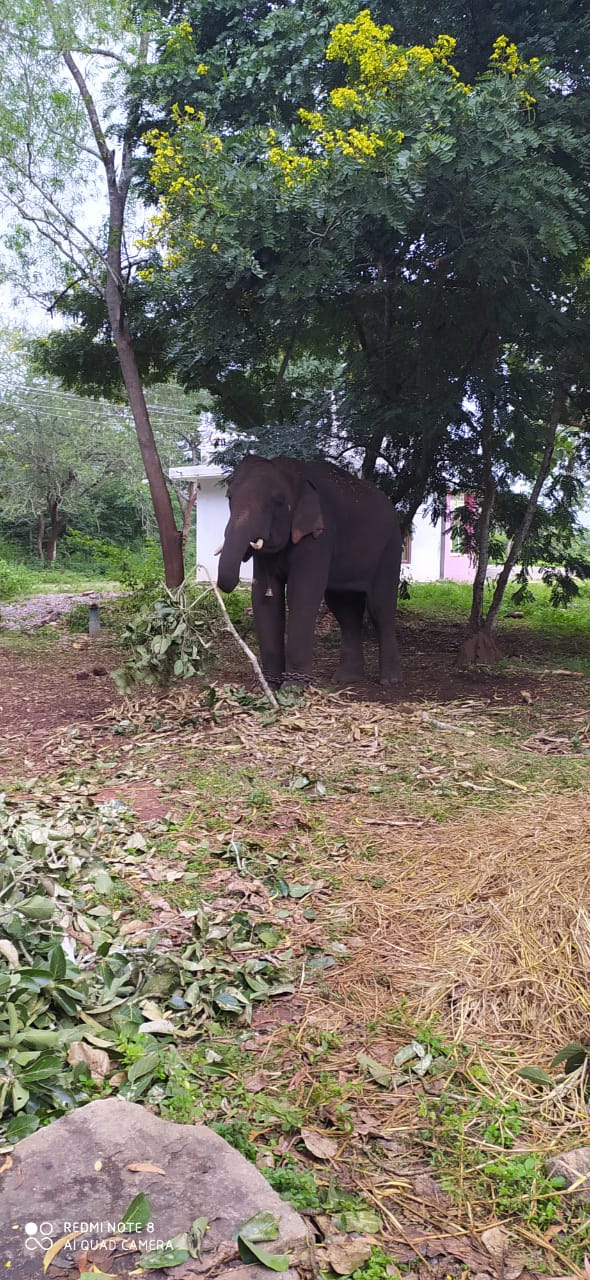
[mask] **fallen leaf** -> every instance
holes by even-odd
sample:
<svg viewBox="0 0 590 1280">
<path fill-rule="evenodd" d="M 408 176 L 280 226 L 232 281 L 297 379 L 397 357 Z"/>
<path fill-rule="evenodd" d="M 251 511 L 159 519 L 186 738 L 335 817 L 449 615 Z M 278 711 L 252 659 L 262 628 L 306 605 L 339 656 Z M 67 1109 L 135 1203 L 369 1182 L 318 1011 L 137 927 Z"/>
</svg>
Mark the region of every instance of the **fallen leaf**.
<svg viewBox="0 0 590 1280">
<path fill-rule="evenodd" d="M 93 1266 L 89 1271 L 81 1271 L 79 1274 L 78 1280 L 117 1280 L 115 1273 L 106 1273 Z"/>
<path fill-rule="evenodd" d="M 524 1268 L 524 1263 L 514 1254 L 510 1254 L 510 1234 L 503 1228 L 498 1226 L 486 1230 L 481 1233 L 481 1240 L 493 1261 L 498 1277 L 502 1280 L 517 1280 Z"/>
<path fill-rule="evenodd" d="M 185 1264 L 183 1270 L 182 1276 L 203 1275 L 211 1271 L 216 1271 L 221 1265 L 231 1261 L 235 1261 L 238 1255 L 237 1242 L 223 1241 L 214 1251 L 201 1260 L 192 1259 Z"/>
<path fill-rule="evenodd" d="M 364 1265 L 371 1255 L 371 1245 L 369 1241 L 360 1239 L 350 1239 L 346 1237 L 336 1237 L 329 1242 L 326 1251 L 328 1260 L 333 1270 L 339 1275 L 348 1276 Z"/>
<path fill-rule="evenodd" d="M 392 1072 L 381 1063 L 366 1053 L 361 1052 L 357 1054 L 357 1062 L 376 1082 L 383 1087 L 390 1087 L 392 1083 Z"/>
<path fill-rule="evenodd" d="M 355 1120 L 355 1132 L 361 1136 L 383 1136 L 383 1128 L 372 1114 L 367 1110 L 362 1108 L 356 1113 Z"/>
<path fill-rule="evenodd" d="M 255 1261 L 272 1270 L 280 1272 L 288 1270 L 290 1265 L 290 1257 L 286 1254 L 275 1254 L 270 1252 L 251 1240 L 246 1241 L 238 1233 L 237 1242 L 239 1255 L 243 1262 L 250 1264 Z"/>
<path fill-rule="evenodd" d="M 414 1188 L 417 1196 L 424 1200 L 426 1200 L 444 1207 L 448 1207 L 451 1203 L 451 1199 L 444 1191 L 438 1182 L 429 1173 L 424 1173 L 415 1177 L 414 1182 Z"/>
<path fill-rule="evenodd" d="M 313 1155 L 320 1159 L 332 1159 L 336 1154 L 339 1146 L 338 1142 L 324 1134 L 315 1130 L 306 1128 L 301 1128 L 301 1137 L 307 1150 Z"/>
<path fill-rule="evenodd" d="M 57 1239 L 43 1255 L 43 1261 L 42 1265 L 43 1273 L 46 1273 L 53 1260 L 57 1257 L 66 1244 L 77 1238 L 78 1232 L 71 1232 Z"/>
<path fill-rule="evenodd" d="M 129 1171 L 136 1172 L 156 1173 L 164 1176 L 168 1176 L 165 1170 L 149 1162 L 139 1162 L 130 1164 L 127 1167 Z"/>
<path fill-rule="evenodd" d="M 269 1080 L 269 1074 L 262 1070 L 252 1074 L 252 1075 L 244 1080 L 244 1085 L 247 1091 L 251 1093 L 257 1093 L 263 1090 L 267 1087 Z"/>
<path fill-rule="evenodd" d="M 8 1171 L 12 1168 L 13 1162 L 12 1157 L 8 1155 L 0 1167 L 0 1174 Z"/>
<path fill-rule="evenodd" d="M 149 932 L 149 926 L 145 920 L 133 919 L 122 923 L 119 929 L 120 935 L 125 936 L 139 932 Z"/>
<path fill-rule="evenodd" d="M 383 1223 L 379 1214 L 371 1209 L 356 1209 L 339 1213 L 335 1220 L 337 1228 L 344 1233 L 373 1234 L 382 1230 Z"/>
<path fill-rule="evenodd" d="M 175 1025 L 167 1019 L 160 1018 L 142 1023 L 138 1028 L 138 1032 L 155 1035 L 162 1034 L 162 1035 L 173 1034 L 176 1030 Z"/>
<path fill-rule="evenodd" d="M 102 1082 L 110 1070 L 111 1064 L 108 1054 L 105 1050 L 96 1048 L 80 1041 L 73 1041 L 68 1048 L 67 1060 L 71 1067 L 81 1063 L 85 1064 L 88 1068 L 92 1079 L 98 1082 Z"/>
<path fill-rule="evenodd" d="M 509 788 L 513 788 L 525 793 L 528 791 L 527 787 L 511 779 L 506 778 L 493 775 L 489 775 L 493 780 L 501 783 Z"/>
<path fill-rule="evenodd" d="M 187 1262 L 190 1257 L 188 1249 L 178 1247 L 164 1248 L 151 1251 L 146 1254 L 141 1254 L 138 1260 L 139 1267 L 143 1269 L 156 1269 L 158 1270 L 170 1267 L 175 1267 Z"/>
<path fill-rule="evenodd" d="M 12 968 L 18 968 L 20 964 L 18 952 L 15 946 L 7 939 L 0 939 L 0 955 L 4 957 L 8 963 Z"/>
</svg>

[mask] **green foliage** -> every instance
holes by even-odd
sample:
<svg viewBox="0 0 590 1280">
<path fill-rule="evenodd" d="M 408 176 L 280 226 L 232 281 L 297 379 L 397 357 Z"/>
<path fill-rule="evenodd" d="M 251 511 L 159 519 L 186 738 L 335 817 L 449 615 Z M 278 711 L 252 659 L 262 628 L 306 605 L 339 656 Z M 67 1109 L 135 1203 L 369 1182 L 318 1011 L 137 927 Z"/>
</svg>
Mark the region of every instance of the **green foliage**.
<svg viewBox="0 0 590 1280">
<path fill-rule="evenodd" d="M 146 591 L 160 585 L 163 575 L 163 564 L 160 545 L 150 538 L 134 549 L 118 545 L 104 538 L 97 538 L 74 529 L 66 535 L 66 549 L 71 559 L 87 561 L 97 573 L 103 573 L 135 592 Z"/>
<path fill-rule="evenodd" d="M 590 1098 L 590 1043 L 572 1042 L 562 1048 L 553 1058 L 550 1065 L 552 1069 L 561 1066 L 563 1071 L 556 1078 L 543 1069 L 535 1067 L 524 1067 L 519 1071 L 519 1075 L 539 1086 L 548 1086 L 552 1089 L 566 1080 L 567 1076 L 575 1072 L 581 1072 L 585 1092 Z"/>
<path fill-rule="evenodd" d="M 0 451 L 4 440 L 11 442 L 2 463 L 2 518 L 13 520 L 12 536 L 46 544 L 49 559 L 53 558 L 52 549 L 73 517 L 95 530 L 103 519 L 105 526 L 135 540 L 141 536 L 140 505 L 142 476 L 135 436 L 127 410 L 106 405 L 104 401 L 91 402 L 64 395 L 53 381 L 35 378 L 29 361 L 24 358 L 20 367 L 12 372 L 12 385 L 0 391 Z"/>
<path fill-rule="evenodd" d="M 435 1142 L 433 1163 L 446 1190 L 456 1199 L 477 1194 L 493 1205 L 493 1211 L 498 1217 L 521 1219 L 538 1231 L 544 1231 L 556 1221 L 563 1223 L 567 1207 L 559 1197 L 557 1184 L 546 1175 L 543 1157 L 535 1151 L 512 1151 L 517 1139 L 522 1137 L 525 1124 L 521 1105 L 517 1099 L 502 1099 L 476 1092 L 471 1081 L 463 1097 L 459 1092 L 457 1076 L 452 1091 L 444 1091 L 437 1106 L 427 1103 L 423 1108 L 431 1127 L 423 1134 Z M 495 1148 L 494 1153 L 482 1159 L 482 1148 L 485 1153 Z"/>
<path fill-rule="evenodd" d="M 0 557 L 0 601 L 10 601 L 27 591 L 31 585 L 31 577 L 24 566 L 9 563 Z"/>
<path fill-rule="evenodd" d="M 211 1029 L 230 1019 L 250 1022 L 254 1002 L 294 989 L 281 952 L 281 932 L 268 917 L 250 909 L 203 911 L 193 883 L 194 939 L 178 954 L 158 950 L 157 931 L 146 944 L 132 946 L 119 936 L 112 904 L 117 901 L 117 885 L 102 859 L 101 848 L 123 847 L 126 866 L 130 857 L 145 858 L 147 844 L 143 835 L 132 830 L 131 815 L 114 802 L 94 807 L 72 796 L 59 805 L 53 821 L 31 803 L 22 812 L 0 801 L 0 1119 L 11 1142 L 60 1112 L 115 1088 L 129 1100 L 145 1099 L 188 1121 L 211 1094 L 219 1074 L 221 1091 L 226 1068 L 220 1054 L 208 1045 Z M 84 1043 L 87 1033 L 108 1043 L 111 1065 L 103 1078 L 93 1078 Z M 204 1037 L 204 1048 L 188 1065 L 174 1049 L 174 1033 L 183 1028 Z M 69 940 L 72 919 L 77 932 L 87 940 L 74 955 Z M 77 1065 L 68 1063 L 68 1048 L 73 1043 L 82 1047 Z M 124 1085 L 108 1083 L 116 1066 L 125 1071 Z M 84 881 L 91 886 L 81 898 L 77 884 L 82 866 Z M 196 878 L 187 872 L 187 885 Z"/>
<path fill-rule="evenodd" d="M 174 678 L 188 679 L 204 668 L 210 644 L 210 619 L 203 610 L 201 593 L 195 593 L 184 585 L 175 591 L 165 589 L 162 597 L 143 606 L 135 617 L 129 621 L 122 635 L 122 644 L 133 654 L 114 676 L 118 689 L 127 693 L 137 682 L 167 684 Z"/>
<path fill-rule="evenodd" d="M 313 1175 L 307 1168 L 300 1167 L 293 1161 L 286 1161 L 277 1168 L 271 1169 L 263 1168 L 262 1172 L 275 1191 L 285 1199 L 296 1209 L 306 1211 L 316 1210 L 322 1208 L 322 1197 Z"/>
<path fill-rule="evenodd" d="M 546 1231 L 556 1220 L 560 1221 L 562 1206 L 555 1182 L 547 1177 L 543 1158 L 536 1154 L 523 1154 L 487 1162 L 482 1165 L 482 1173 L 489 1179 L 495 1204 L 495 1212 L 500 1216 L 519 1217 L 541 1231 Z"/>
<path fill-rule="evenodd" d="M 352 1280 L 384 1280 L 394 1274 L 397 1269 L 393 1258 L 381 1248 L 373 1246 L 371 1250 L 371 1256 L 363 1266 L 352 1273 Z"/>
</svg>

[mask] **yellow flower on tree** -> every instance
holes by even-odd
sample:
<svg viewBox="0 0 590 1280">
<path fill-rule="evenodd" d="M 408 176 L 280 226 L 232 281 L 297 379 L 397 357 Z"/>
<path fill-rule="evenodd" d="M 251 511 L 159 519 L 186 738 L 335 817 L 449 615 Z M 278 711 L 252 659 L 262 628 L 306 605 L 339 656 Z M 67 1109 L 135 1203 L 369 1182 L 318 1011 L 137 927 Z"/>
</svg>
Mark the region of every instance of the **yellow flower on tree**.
<svg viewBox="0 0 590 1280">
<path fill-rule="evenodd" d="M 160 193 L 156 212 L 152 215 L 146 235 L 137 242 L 140 247 L 160 251 L 163 267 L 169 270 L 180 265 L 184 259 L 182 245 L 201 250 L 207 245 L 201 234 L 191 229 L 191 221 L 199 205 L 211 201 L 215 190 L 206 175 L 206 161 L 222 152 L 223 145 L 220 137 L 206 130 L 204 114 L 189 105 L 182 107 L 176 102 L 171 109 L 172 122 L 175 126 L 175 133 L 157 129 L 148 130 L 142 139 L 152 151 L 149 173 L 151 180 Z M 218 252 L 218 245 L 214 240 L 210 247 L 212 252 Z"/>
</svg>

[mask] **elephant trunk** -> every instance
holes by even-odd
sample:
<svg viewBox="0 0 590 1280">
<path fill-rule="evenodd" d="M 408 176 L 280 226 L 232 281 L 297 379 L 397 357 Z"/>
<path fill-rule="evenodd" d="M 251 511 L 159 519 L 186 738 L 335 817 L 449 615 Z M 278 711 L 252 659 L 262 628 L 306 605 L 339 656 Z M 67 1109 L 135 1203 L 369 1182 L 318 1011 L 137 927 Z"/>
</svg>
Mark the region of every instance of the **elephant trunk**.
<svg viewBox="0 0 590 1280">
<path fill-rule="evenodd" d="M 217 584 L 220 590 L 226 593 L 232 592 L 237 586 L 239 581 L 241 564 L 248 552 L 251 538 L 247 530 L 235 526 L 228 528 L 224 541 L 219 560 Z"/>
</svg>

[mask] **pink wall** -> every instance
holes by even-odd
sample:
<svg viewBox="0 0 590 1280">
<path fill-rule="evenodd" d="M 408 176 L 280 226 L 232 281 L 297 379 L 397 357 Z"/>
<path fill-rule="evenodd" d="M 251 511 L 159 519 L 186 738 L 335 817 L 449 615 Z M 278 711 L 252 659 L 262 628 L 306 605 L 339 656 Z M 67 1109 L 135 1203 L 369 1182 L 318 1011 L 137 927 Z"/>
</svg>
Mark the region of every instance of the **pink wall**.
<svg viewBox="0 0 590 1280">
<path fill-rule="evenodd" d="M 447 495 L 446 502 L 446 511 L 442 536 L 441 559 L 441 577 L 447 579 L 458 582 L 472 582 L 474 577 L 475 565 L 470 556 L 461 552 L 454 552 L 452 545 L 451 524 L 452 512 L 454 508 L 469 502 L 469 498 L 461 495 Z"/>
</svg>

